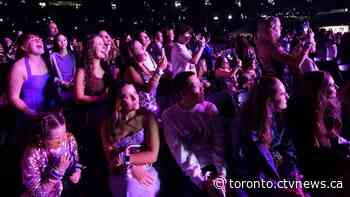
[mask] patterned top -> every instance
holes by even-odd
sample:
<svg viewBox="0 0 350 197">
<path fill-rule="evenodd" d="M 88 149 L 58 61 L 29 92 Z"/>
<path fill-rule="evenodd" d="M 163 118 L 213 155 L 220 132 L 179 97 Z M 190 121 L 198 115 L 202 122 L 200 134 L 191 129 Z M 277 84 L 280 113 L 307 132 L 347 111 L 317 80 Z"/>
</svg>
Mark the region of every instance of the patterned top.
<svg viewBox="0 0 350 197">
<path fill-rule="evenodd" d="M 48 149 L 43 146 L 29 146 L 25 152 L 23 157 L 22 164 L 22 169 L 23 183 L 26 188 L 26 192 L 21 196 L 53 197 L 57 197 L 61 195 L 63 188 L 63 184 L 62 180 L 55 180 L 51 180 L 50 176 L 52 172 L 55 165 L 56 167 L 59 160 L 62 155 L 68 155 L 71 159 L 71 163 L 67 170 L 66 169 L 65 175 L 69 175 L 75 171 L 78 164 L 79 160 L 76 141 L 73 135 L 67 132 L 67 137 L 65 141 L 61 143 L 59 147 L 55 149 Z M 53 181 L 52 187 L 46 183 L 51 182 Z"/>
<path fill-rule="evenodd" d="M 114 143 L 115 148 L 118 150 L 118 149 L 122 149 L 126 148 L 131 145 L 139 145 L 143 144 L 144 140 L 144 130 L 143 128 L 138 131 L 131 134 L 119 140 L 118 142 Z"/>
<path fill-rule="evenodd" d="M 139 92 L 140 102 L 140 106 L 145 108 L 150 111 L 154 113 L 157 113 L 158 109 L 158 107 L 156 99 L 156 94 L 157 88 L 154 88 L 150 93 L 144 92 L 146 91 L 141 91 Z M 143 72 L 141 72 L 141 75 L 144 81 L 144 83 L 148 83 L 152 76 L 151 75 L 147 75 Z"/>
</svg>

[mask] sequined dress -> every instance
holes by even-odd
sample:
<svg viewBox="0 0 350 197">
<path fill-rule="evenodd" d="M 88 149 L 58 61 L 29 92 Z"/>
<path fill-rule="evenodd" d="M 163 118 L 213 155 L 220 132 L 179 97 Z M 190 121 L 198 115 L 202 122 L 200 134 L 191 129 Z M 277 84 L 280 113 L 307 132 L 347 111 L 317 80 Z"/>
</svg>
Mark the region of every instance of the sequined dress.
<svg viewBox="0 0 350 197">
<path fill-rule="evenodd" d="M 60 197 L 63 189 L 63 180 L 55 180 L 51 179 L 54 167 L 56 166 L 59 161 L 60 157 L 64 155 L 68 155 L 71 161 L 71 162 L 65 173 L 64 180 L 66 176 L 69 176 L 76 171 L 79 164 L 79 159 L 76 140 L 72 134 L 67 133 L 67 137 L 65 141 L 60 144 L 58 148 L 54 149 L 49 149 L 44 146 L 31 146 L 27 147 L 22 160 L 22 172 L 23 184 L 27 190 L 20 196 L 25 197 L 33 196 L 38 197 Z M 50 182 L 53 184 L 48 184 Z"/>
</svg>

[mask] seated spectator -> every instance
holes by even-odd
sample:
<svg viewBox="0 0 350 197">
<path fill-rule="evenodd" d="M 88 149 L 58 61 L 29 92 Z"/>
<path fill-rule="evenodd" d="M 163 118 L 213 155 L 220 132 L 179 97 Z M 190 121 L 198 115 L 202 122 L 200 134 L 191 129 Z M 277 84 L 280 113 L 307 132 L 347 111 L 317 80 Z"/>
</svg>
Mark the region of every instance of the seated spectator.
<svg viewBox="0 0 350 197">
<path fill-rule="evenodd" d="M 68 183 L 71 182 L 76 184 L 80 181 L 82 164 L 79 164 L 78 147 L 77 142 L 72 134 L 66 131 L 65 119 L 61 113 L 56 112 L 50 113 L 42 118 L 41 123 L 42 128 L 38 135 L 38 139 L 32 144 L 28 146 L 23 156 L 22 165 L 22 169 L 23 183 L 26 189 L 25 193 L 21 196 L 38 196 L 42 197 L 49 196 L 66 196 L 63 194 L 74 195 L 72 186 Z"/>
<path fill-rule="evenodd" d="M 160 143 L 159 140 L 158 125 L 155 116 L 150 112 L 144 109 L 140 108 L 139 97 L 133 85 L 121 82 L 114 85 L 110 91 L 110 96 L 112 107 L 110 117 L 104 123 L 101 130 L 102 141 L 106 157 L 109 164 L 110 173 L 109 180 L 110 189 L 114 197 L 124 196 L 135 197 L 143 196 L 152 197 L 156 197 L 160 186 L 157 170 L 151 165 L 157 160 Z"/>
<path fill-rule="evenodd" d="M 284 86 L 278 78 L 264 77 L 260 80 L 258 85 L 254 90 L 237 124 L 234 128 L 233 133 L 237 134 L 241 137 L 234 137 L 232 142 L 234 151 L 232 171 L 235 173 L 231 176 L 244 180 L 262 180 L 275 182 L 284 179 L 298 180 L 299 174 L 296 165 L 296 155 L 291 135 L 287 127 L 286 122 L 282 115 L 287 106 L 288 95 Z M 248 196 L 283 196 L 289 192 L 281 189 L 271 190 L 266 189 L 261 190 L 255 189 L 243 191 L 249 194 Z M 293 192 L 302 196 L 303 192 L 296 188 Z"/>
<path fill-rule="evenodd" d="M 301 169 L 306 179 L 311 180 L 328 180 L 337 177 L 341 177 L 344 184 L 349 183 L 349 172 L 348 168 L 350 155 L 350 142 L 344 138 L 340 134 L 342 122 L 341 118 L 339 101 L 337 97 L 337 93 L 336 86 L 333 79 L 329 73 L 319 71 L 313 72 L 305 73 L 304 80 L 300 89 L 302 93 L 298 100 L 296 108 L 297 110 L 294 119 L 296 119 L 296 139 Z M 311 191 L 313 196 L 346 196 L 346 190 L 322 191 L 316 189 Z"/>
<path fill-rule="evenodd" d="M 176 93 L 180 96 L 180 100 L 165 111 L 162 116 L 162 124 L 166 141 L 173 156 L 185 175 L 191 178 L 193 184 L 197 185 L 189 188 L 187 195 L 192 196 L 205 196 L 214 191 L 211 183 L 216 179 L 226 176 L 225 157 L 225 136 L 219 121 L 217 119 L 218 111 L 214 104 L 204 100 L 204 88 L 199 80 L 193 72 L 182 72 L 177 75 L 174 80 L 175 88 Z M 205 174 L 212 174 L 211 178 L 206 178 Z M 225 193 L 224 188 L 218 193 Z"/>
</svg>

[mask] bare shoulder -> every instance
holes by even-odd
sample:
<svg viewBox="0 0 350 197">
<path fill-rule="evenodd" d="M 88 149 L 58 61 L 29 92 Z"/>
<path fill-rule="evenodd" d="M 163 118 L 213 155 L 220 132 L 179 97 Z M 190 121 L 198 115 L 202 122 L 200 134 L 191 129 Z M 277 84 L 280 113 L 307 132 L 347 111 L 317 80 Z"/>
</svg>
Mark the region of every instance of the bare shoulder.
<svg viewBox="0 0 350 197">
<path fill-rule="evenodd" d="M 141 108 L 138 112 L 141 117 L 142 118 L 144 122 L 152 121 L 156 121 L 156 118 L 154 113 L 144 108 Z"/>
<path fill-rule="evenodd" d="M 11 73 L 18 75 L 19 74 L 24 74 L 26 73 L 26 69 L 25 65 L 24 58 L 22 58 L 20 59 L 13 64 L 11 69 Z"/>
</svg>

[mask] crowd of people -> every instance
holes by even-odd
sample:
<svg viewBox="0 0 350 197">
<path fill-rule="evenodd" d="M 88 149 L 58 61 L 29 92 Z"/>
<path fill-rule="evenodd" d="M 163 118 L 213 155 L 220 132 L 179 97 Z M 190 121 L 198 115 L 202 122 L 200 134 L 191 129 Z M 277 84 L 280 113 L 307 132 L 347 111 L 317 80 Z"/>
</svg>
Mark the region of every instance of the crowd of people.
<svg viewBox="0 0 350 197">
<path fill-rule="evenodd" d="M 11 185 L 8 191 L 17 196 L 111 196 L 116 197 L 191 196 L 293 196 L 297 197 L 318 196 L 349 196 L 350 172 L 348 168 L 350 161 L 350 106 L 350 84 L 348 73 L 340 72 L 338 66 L 349 64 L 350 33 L 338 34 L 323 30 L 313 31 L 308 22 L 303 23 L 302 27 L 282 34 L 282 25 L 279 17 L 269 17 L 258 20 L 256 31 L 252 34 L 238 34 L 223 46 L 213 43 L 209 32 L 194 32 L 190 26 L 181 24 L 174 28 L 165 28 L 151 34 L 144 30 L 115 37 L 105 29 L 98 30 L 84 39 L 67 35 L 52 20 L 48 25 L 48 34 L 45 39 L 35 32 L 21 34 L 12 41 L 10 36 L 1 38 L 0 47 L 0 111 L 2 119 L 0 139 L 3 157 L 4 181 Z M 334 189 L 324 189 L 295 187 L 287 188 L 233 188 L 228 186 L 217 188 L 215 182 L 227 179 L 277 182 L 282 180 L 299 181 L 311 180 L 320 181 L 341 180 L 344 188 Z"/>
</svg>

